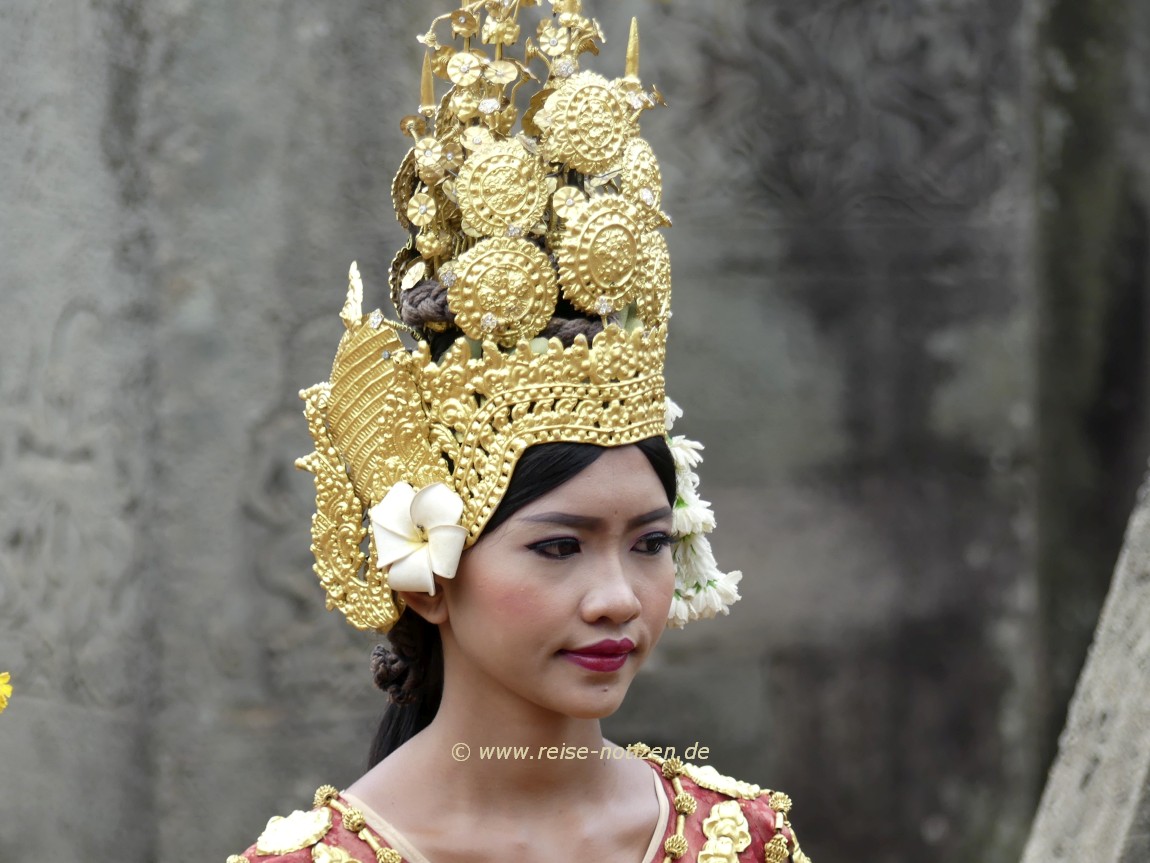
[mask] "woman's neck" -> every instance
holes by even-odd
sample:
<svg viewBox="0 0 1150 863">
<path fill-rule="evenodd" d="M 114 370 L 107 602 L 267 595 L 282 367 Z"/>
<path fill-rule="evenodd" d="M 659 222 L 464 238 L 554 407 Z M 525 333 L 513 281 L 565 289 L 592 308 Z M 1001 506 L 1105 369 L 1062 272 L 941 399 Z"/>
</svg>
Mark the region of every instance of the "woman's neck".
<svg viewBox="0 0 1150 863">
<path fill-rule="evenodd" d="M 611 775 L 611 754 L 617 749 L 603 740 L 599 719 L 580 719 L 553 713 L 530 705 L 493 702 L 454 704 L 448 690 L 433 722 L 414 740 L 424 767 L 434 768 L 464 798 L 488 799 L 494 791 L 504 798 L 532 799 L 541 794 L 567 793 L 578 797 Z"/>
</svg>

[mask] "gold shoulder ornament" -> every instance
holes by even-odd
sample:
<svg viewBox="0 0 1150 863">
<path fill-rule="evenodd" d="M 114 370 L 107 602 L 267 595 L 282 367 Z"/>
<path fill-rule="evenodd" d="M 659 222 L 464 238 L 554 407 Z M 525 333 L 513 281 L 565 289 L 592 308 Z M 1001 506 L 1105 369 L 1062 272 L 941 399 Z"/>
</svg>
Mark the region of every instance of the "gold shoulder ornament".
<svg viewBox="0 0 1150 863">
<path fill-rule="evenodd" d="M 330 809 L 323 808 L 305 812 L 298 810 L 286 817 L 272 817 L 256 842 L 256 852 L 262 855 L 281 855 L 291 853 L 319 842 L 332 827 L 332 814 Z"/>
</svg>

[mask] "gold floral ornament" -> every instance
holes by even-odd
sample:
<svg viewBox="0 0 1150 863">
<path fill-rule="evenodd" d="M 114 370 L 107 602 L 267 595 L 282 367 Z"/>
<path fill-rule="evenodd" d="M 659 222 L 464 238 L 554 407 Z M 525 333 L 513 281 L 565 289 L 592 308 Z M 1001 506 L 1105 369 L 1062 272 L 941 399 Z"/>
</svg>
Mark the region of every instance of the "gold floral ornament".
<svg viewBox="0 0 1150 863">
<path fill-rule="evenodd" d="M 424 227 L 430 224 L 434 220 L 437 213 L 437 206 L 433 197 L 426 193 L 417 193 L 409 201 L 407 207 L 408 220 L 414 225 Z"/>
<path fill-rule="evenodd" d="M 456 283 L 448 292 L 449 309 L 456 315 L 456 324 L 469 337 L 478 341 L 491 340 L 504 347 L 514 346 L 522 339 L 529 339 L 539 333 L 550 319 L 555 308 L 558 292 L 554 268 L 545 254 L 528 240 L 514 238 L 492 238 L 484 240 L 458 258 L 454 267 Z"/>
<path fill-rule="evenodd" d="M 644 230 L 641 217 L 633 204 L 619 196 L 610 195 L 597 198 L 570 210 L 563 239 L 558 251 L 560 280 L 564 297 L 579 309 L 594 314 L 605 316 L 621 309 L 634 298 L 638 286 L 637 275 Z"/>
<path fill-rule="evenodd" d="M 475 152 L 469 157 L 460 172 L 456 188 L 463 217 L 463 230 L 473 236 L 520 236 L 529 231 L 542 219 L 548 205 L 548 192 L 545 167 L 538 157 L 532 155 L 516 140 L 496 143 Z"/>
<path fill-rule="evenodd" d="M 620 166 L 626 143 L 637 134 L 638 128 L 629 108 L 616 88 L 602 76 L 591 72 L 580 72 L 567 79 L 547 100 L 544 111 L 537 114 L 535 120 L 542 130 L 542 145 L 549 161 L 564 163 L 585 174 L 604 174 Z"/>
<path fill-rule="evenodd" d="M 486 57 L 481 54 L 470 52 L 456 53 L 448 62 L 447 69 L 449 79 L 459 87 L 468 87 L 478 82 L 482 76 Z"/>
<path fill-rule="evenodd" d="M 463 501 L 445 483 L 435 483 L 417 492 L 407 482 L 399 482 L 392 487 L 382 501 L 368 512 L 374 534 L 378 568 L 387 570 L 390 589 L 435 593 L 435 576 L 454 578 L 467 536 L 467 530 L 458 524 L 463 511 Z"/>
<path fill-rule="evenodd" d="M 10 672 L 4 672 L 0 674 L 0 712 L 3 712 L 6 708 L 13 691 L 10 681 Z"/>
<path fill-rule="evenodd" d="M 565 54 L 570 46 L 570 35 L 567 29 L 543 20 L 540 24 L 538 35 L 540 50 L 545 54 L 555 57 Z"/>
</svg>

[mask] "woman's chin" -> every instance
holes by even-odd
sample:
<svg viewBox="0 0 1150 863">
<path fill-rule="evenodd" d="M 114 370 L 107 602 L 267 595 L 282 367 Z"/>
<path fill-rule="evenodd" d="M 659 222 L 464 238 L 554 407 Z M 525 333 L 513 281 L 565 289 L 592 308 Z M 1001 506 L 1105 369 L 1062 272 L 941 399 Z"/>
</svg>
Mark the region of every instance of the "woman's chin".
<svg viewBox="0 0 1150 863">
<path fill-rule="evenodd" d="M 577 719 L 603 719 L 615 713 L 621 706 L 629 689 L 630 679 L 625 682 L 620 681 L 612 684 L 598 684 L 593 687 L 589 686 L 574 697 L 566 699 L 567 704 L 563 712 L 567 715 Z"/>
</svg>

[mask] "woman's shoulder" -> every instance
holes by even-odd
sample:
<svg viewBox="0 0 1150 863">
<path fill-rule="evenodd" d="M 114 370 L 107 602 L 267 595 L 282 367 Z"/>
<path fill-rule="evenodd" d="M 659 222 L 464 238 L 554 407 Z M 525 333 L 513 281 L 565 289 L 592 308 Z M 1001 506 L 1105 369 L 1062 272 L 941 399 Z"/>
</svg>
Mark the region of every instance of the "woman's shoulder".
<svg viewBox="0 0 1150 863">
<path fill-rule="evenodd" d="M 226 863 L 401 863 L 402 856 L 380 839 L 368 826 L 364 814 L 346 802 L 334 786 L 323 786 L 317 790 L 311 811 L 298 810 L 285 817 L 273 817 L 254 844 L 241 854 L 229 856 Z"/>
<path fill-rule="evenodd" d="M 756 861 L 767 863 L 811 863 L 802 851 L 790 823 L 791 799 L 785 793 L 723 775 L 710 766 L 701 766 L 682 761 L 676 757 L 664 758 L 643 744 L 634 744 L 628 750 L 650 762 L 662 775 L 665 784 L 669 786 L 676 817 L 664 842 L 664 851 L 673 859 L 696 860 L 700 863 L 745 863 Z"/>
</svg>

